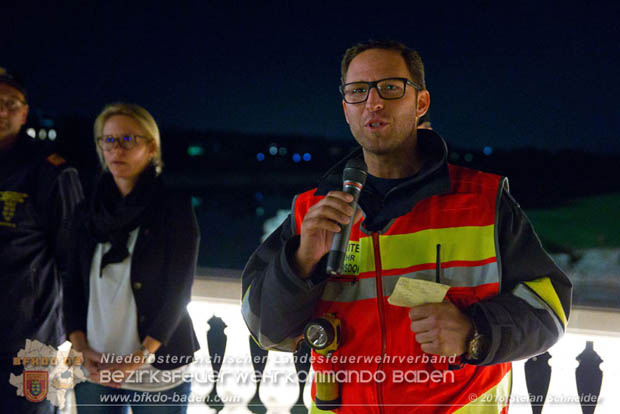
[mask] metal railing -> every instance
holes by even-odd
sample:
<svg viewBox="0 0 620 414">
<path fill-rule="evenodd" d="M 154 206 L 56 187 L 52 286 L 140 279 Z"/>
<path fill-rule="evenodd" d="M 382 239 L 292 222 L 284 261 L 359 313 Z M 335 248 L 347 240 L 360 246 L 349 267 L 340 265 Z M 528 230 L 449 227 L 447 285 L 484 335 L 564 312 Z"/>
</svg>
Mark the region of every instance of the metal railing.
<svg viewBox="0 0 620 414">
<path fill-rule="evenodd" d="M 238 278 L 198 278 L 194 285 L 192 301 L 188 308 L 201 345 L 192 368 L 193 377 L 192 396 L 195 403 L 188 408 L 189 413 L 290 413 L 306 412 L 310 402 L 310 387 L 299 381 L 308 378 L 309 364 L 303 364 L 302 354 L 297 355 L 297 368 L 294 363 L 293 354 L 261 351 L 250 338 L 240 313 L 241 284 Z M 615 413 L 620 405 L 620 395 L 617 391 L 620 384 L 620 356 L 617 351 L 620 347 L 620 312 L 590 308 L 573 308 L 566 335 L 544 355 L 513 363 L 513 384 L 509 413 L 594 413 Z M 74 400 L 70 399 L 63 412 L 75 412 Z M 262 373 L 258 379 L 256 372 Z"/>
</svg>

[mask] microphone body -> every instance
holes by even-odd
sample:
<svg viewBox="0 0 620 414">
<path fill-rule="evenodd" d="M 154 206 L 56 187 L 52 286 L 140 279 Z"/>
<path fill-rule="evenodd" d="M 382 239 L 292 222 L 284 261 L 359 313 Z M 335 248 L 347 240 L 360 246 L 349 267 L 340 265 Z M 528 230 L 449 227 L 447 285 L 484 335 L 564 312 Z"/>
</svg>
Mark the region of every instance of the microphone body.
<svg viewBox="0 0 620 414">
<path fill-rule="evenodd" d="M 326 269 L 327 273 L 331 275 L 341 275 L 343 272 L 344 262 L 355 215 L 355 212 L 350 222 L 346 226 L 342 226 L 341 231 L 335 234 L 332 243 L 328 257 Z M 343 174 L 343 192 L 353 195 L 353 200 L 350 204 L 356 211 L 357 203 L 367 177 L 367 167 L 362 159 L 350 159 L 346 165 Z"/>
</svg>

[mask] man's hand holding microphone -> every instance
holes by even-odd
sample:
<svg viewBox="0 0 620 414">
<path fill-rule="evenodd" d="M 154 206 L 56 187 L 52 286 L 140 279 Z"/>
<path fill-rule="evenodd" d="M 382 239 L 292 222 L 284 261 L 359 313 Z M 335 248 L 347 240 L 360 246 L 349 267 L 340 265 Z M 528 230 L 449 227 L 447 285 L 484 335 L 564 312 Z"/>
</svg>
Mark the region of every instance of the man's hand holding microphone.
<svg viewBox="0 0 620 414">
<path fill-rule="evenodd" d="M 329 252 L 327 272 L 334 275 L 342 273 L 342 267 L 349 239 L 352 226 L 362 218 L 361 210 L 355 208 L 367 176 L 367 169 L 363 159 L 351 159 L 346 164 L 343 175 L 343 191 L 331 191 L 319 202 L 310 208 L 304 218 L 301 226 L 300 244 L 295 255 L 296 269 L 299 276 L 303 279 L 310 277 L 323 256 Z"/>
</svg>

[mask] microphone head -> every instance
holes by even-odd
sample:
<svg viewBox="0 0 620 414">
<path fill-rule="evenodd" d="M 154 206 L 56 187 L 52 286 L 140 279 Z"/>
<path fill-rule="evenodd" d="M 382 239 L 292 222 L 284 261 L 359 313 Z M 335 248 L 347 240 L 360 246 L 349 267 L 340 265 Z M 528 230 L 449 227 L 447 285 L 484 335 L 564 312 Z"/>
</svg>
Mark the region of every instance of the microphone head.
<svg viewBox="0 0 620 414">
<path fill-rule="evenodd" d="M 352 158 L 346 163 L 343 174 L 343 181 L 353 181 L 359 183 L 363 186 L 365 184 L 367 176 L 367 167 L 363 159 L 359 158 Z"/>
</svg>

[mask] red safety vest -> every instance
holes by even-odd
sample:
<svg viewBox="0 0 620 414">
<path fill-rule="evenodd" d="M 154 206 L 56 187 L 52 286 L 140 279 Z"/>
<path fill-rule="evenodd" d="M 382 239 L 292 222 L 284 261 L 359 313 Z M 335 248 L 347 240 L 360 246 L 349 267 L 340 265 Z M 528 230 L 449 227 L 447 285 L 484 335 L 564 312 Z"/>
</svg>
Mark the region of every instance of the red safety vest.
<svg viewBox="0 0 620 414">
<path fill-rule="evenodd" d="M 333 312 L 342 323 L 342 343 L 329 361 L 314 353 L 314 371 L 333 371 L 340 385 L 342 404 L 336 413 L 507 413 L 511 384 L 511 363 L 503 363 L 485 367 L 465 364 L 459 369 L 460 357 L 455 361 L 423 353 L 410 329 L 409 308 L 394 306 L 386 302 L 398 279 L 402 276 L 439 282 L 451 286 L 446 296 L 462 310 L 476 302 L 500 293 L 500 268 L 496 255 L 497 244 L 495 224 L 497 199 L 504 182 L 499 176 L 450 165 L 451 193 L 429 197 L 417 203 L 410 212 L 397 218 L 383 231 L 368 233 L 358 224 L 353 227 L 345 261 L 345 275 L 330 278 L 315 312 L 315 316 Z M 312 190 L 299 195 L 295 201 L 294 212 L 297 235 L 307 210 L 322 199 Z M 436 281 L 437 245 L 440 245 L 440 278 Z M 313 412 L 325 412 L 319 410 L 313 406 Z"/>
</svg>

